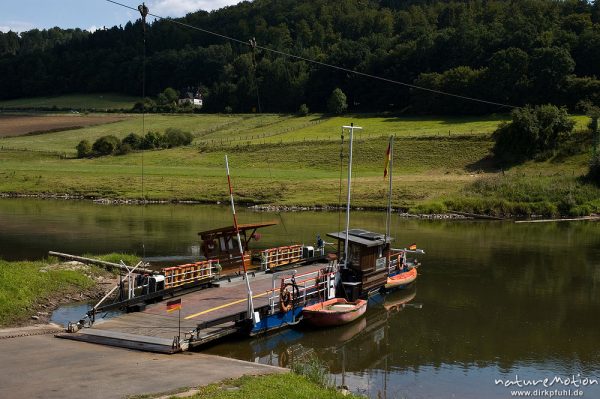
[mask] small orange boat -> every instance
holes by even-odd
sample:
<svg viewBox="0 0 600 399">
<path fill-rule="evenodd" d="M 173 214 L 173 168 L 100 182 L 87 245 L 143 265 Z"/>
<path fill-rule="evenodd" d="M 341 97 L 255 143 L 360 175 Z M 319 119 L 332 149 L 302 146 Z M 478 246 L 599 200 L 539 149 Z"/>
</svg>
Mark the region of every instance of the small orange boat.
<svg viewBox="0 0 600 399">
<path fill-rule="evenodd" d="M 415 281 L 417 277 L 417 268 L 412 268 L 407 271 L 398 273 L 390 277 L 388 277 L 385 286 L 386 289 L 390 289 L 399 288 L 407 285 Z"/>
<path fill-rule="evenodd" d="M 319 327 L 326 327 L 337 326 L 349 323 L 364 315 L 367 307 L 367 301 L 360 299 L 354 302 L 350 302 L 343 298 L 334 298 L 329 300 L 305 307 L 302 312 L 304 320 L 313 325 Z"/>
</svg>

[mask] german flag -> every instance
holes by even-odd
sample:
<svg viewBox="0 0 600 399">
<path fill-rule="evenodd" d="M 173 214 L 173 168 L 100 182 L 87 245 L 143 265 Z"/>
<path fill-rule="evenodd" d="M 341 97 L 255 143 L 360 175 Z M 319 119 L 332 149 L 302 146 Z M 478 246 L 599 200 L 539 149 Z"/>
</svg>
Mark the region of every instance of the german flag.
<svg viewBox="0 0 600 399">
<path fill-rule="evenodd" d="M 414 243 L 409 246 L 409 250 L 416 250 L 417 248 L 417 247 L 416 243 Z"/>
<path fill-rule="evenodd" d="M 390 141 L 387 148 L 386 155 L 384 170 L 384 179 L 386 178 L 388 173 L 388 169 L 391 159 L 391 139 Z"/>
<path fill-rule="evenodd" d="M 181 309 L 182 307 L 181 302 L 181 298 L 178 299 L 170 301 L 168 301 L 166 305 L 167 309 L 167 312 L 170 312 Z"/>
</svg>

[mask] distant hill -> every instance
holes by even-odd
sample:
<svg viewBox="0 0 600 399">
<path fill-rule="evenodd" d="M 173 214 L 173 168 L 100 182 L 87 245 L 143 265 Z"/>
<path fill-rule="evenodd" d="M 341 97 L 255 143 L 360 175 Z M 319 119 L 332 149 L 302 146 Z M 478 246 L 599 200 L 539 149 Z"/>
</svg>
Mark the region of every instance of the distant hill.
<svg viewBox="0 0 600 399">
<path fill-rule="evenodd" d="M 580 101 L 600 102 L 600 25 L 600 1 L 566 0 L 503 0 L 439 1 L 391 0 L 372 1 L 358 0 L 256 0 L 210 12 L 191 13 L 178 21 L 246 41 L 254 37 L 260 46 L 370 74 L 438 90 L 515 105 L 550 102 L 575 109 Z M 506 110 L 501 107 L 466 101 L 362 77 L 260 50 L 253 56 L 250 47 L 165 21 L 158 21 L 147 29 L 147 94 L 155 95 L 168 87 L 200 86 L 207 111 L 222 111 L 228 106 L 235 112 L 248 112 L 260 106 L 264 112 L 295 112 L 303 102 L 313 111 L 325 111 L 328 95 L 338 86 L 346 94 L 350 111 L 407 110 L 414 113 L 486 113 Z M 18 35 L 12 32 L 0 34 L 0 98 L 7 99 L 78 93 L 112 92 L 135 96 L 141 95 L 142 27 L 140 21 L 91 33 L 79 30 L 32 30 Z M 116 6 L 115 12 L 126 12 Z"/>
</svg>

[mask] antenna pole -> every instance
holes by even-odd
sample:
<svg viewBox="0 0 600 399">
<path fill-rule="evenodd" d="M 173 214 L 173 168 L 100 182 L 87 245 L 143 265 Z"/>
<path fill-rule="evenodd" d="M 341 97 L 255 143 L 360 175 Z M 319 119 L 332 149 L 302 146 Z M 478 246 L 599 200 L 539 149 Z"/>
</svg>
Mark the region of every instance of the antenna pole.
<svg viewBox="0 0 600 399">
<path fill-rule="evenodd" d="M 234 227 L 237 237 L 241 259 L 242 264 L 244 272 L 244 278 L 246 282 L 247 292 L 248 297 L 247 302 L 248 302 L 247 315 L 248 319 L 252 319 L 254 314 L 253 297 L 253 293 L 252 293 L 248 277 L 247 270 L 245 263 L 244 252 L 239 231 L 235 209 L 232 186 L 231 182 L 230 175 L 228 160 L 228 156 L 225 154 L 225 159 L 227 175 L 229 190 L 232 213 L 233 217 Z"/>
<path fill-rule="evenodd" d="M 390 135 L 389 144 L 389 152 L 390 150 L 389 157 L 389 184 L 388 201 L 386 217 L 386 241 L 390 237 L 391 223 L 391 208 L 392 186 L 393 162 L 393 153 L 394 137 Z"/>
<path fill-rule="evenodd" d="M 363 127 L 355 127 L 352 122 L 349 126 L 343 126 L 342 129 L 348 129 L 350 133 L 349 144 L 349 153 L 347 187 L 347 193 L 346 216 L 346 233 L 345 237 L 344 258 L 344 269 L 348 268 L 348 253 L 349 239 L 350 211 L 351 189 L 352 160 L 353 158 L 353 133 L 355 129 L 361 130 Z"/>
</svg>

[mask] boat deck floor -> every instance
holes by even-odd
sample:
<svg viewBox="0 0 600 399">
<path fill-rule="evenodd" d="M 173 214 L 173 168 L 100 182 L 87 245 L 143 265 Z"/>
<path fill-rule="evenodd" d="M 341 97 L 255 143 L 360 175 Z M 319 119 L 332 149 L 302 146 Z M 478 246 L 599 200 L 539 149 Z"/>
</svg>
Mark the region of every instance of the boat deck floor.
<svg viewBox="0 0 600 399">
<path fill-rule="evenodd" d="M 181 319 L 178 311 L 166 312 L 166 303 L 172 297 L 166 297 L 160 302 L 148 305 L 142 311 L 122 314 L 108 319 L 97 319 L 92 327 L 82 329 L 75 333 L 60 333 L 57 337 L 75 340 L 163 353 L 173 353 L 186 350 L 193 346 L 197 346 L 239 331 L 232 321 L 201 329 L 192 341 L 185 339 L 181 346 L 174 345 L 179 329 L 179 319 L 181 324 L 181 338 L 188 337 L 190 332 L 203 323 L 212 323 L 217 320 L 245 312 L 247 308 L 246 283 L 242 277 L 235 277 L 230 280 L 221 280 L 216 287 L 212 287 L 181 295 Z M 254 307 L 258 308 L 269 304 L 269 298 L 273 282 L 271 273 L 257 272 L 248 275 L 253 295 Z M 296 270 L 298 275 L 313 272 L 327 265 L 322 263 L 315 263 L 309 265 L 297 266 L 287 271 Z M 276 281 L 276 290 L 280 281 Z"/>
</svg>

